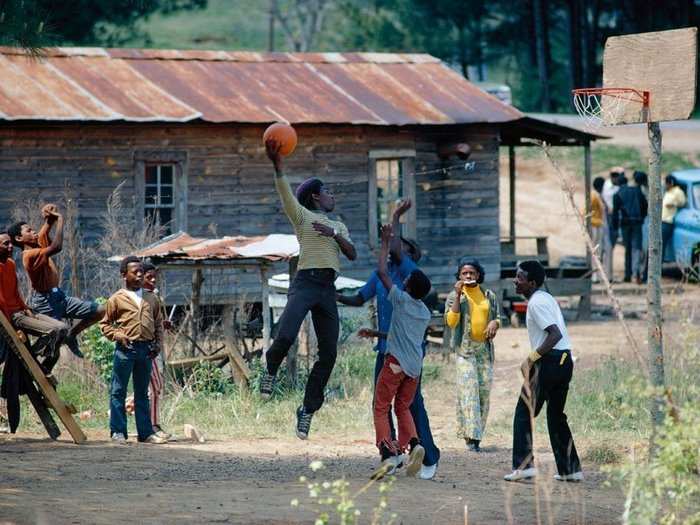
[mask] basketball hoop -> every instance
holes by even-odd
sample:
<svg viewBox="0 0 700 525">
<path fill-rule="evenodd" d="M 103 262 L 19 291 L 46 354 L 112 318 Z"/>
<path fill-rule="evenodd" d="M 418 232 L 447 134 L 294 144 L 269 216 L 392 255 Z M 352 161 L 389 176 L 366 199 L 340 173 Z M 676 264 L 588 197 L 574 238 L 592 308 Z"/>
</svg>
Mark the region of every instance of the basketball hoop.
<svg viewBox="0 0 700 525">
<path fill-rule="evenodd" d="M 574 106 L 579 114 L 585 121 L 586 130 L 596 130 L 603 126 L 610 126 L 618 124 L 637 122 L 647 122 L 649 118 L 649 92 L 637 90 L 632 88 L 582 88 L 572 90 Z"/>
</svg>

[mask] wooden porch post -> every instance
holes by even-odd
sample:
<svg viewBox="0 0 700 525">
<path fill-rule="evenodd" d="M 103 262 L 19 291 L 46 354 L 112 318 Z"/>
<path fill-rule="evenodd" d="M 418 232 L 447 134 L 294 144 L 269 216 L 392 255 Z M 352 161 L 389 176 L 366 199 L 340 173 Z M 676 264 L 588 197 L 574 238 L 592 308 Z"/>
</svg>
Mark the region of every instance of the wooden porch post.
<svg viewBox="0 0 700 525">
<path fill-rule="evenodd" d="M 190 308 L 191 312 L 190 328 L 191 328 L 191 354 L 193 358 L 196 353 L 198 338 L 199 309 L 201 293 L 201 288 L 204 278 L 203 280 L 202 270 L 198 268 L 193 272 L 192 281 L 192 292 Z"/>
<path fill-rule="evenodd" d="M 592 236 L 591 215 L 591 153 L 590 142 L 584 143 L 584 184 L 585 206 L 585 213 L 586 229 L 589 236 Z M 591 277 L 587 281 L 587 294 L 581 295 L 577 315 L 578 320 L 586 320 L 590 319 L 591 311 Z M 592 255 L 590 250 L 587 246 L 586 253 L 587 268 L 592 269 Z"/>
<path fill-rule="evenodd" d="M 509 156 L 509 236 L 514 241 L 516 232 L 515 229 L 515 151 L 514 146 L 508 146 Z"/>
</svg>

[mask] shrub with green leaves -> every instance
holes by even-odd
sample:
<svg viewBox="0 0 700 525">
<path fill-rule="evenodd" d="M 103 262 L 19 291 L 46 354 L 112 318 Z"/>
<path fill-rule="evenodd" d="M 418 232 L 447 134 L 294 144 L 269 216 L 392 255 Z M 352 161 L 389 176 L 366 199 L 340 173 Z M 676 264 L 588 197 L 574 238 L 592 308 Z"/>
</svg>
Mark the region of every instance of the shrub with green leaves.
<svg viewBox="0 0 700 525">
<path fill-rule="evenodd" d="M 115 344 L 102 335 L 98 325 L 94 325 L 82 333 L 83 341 L 83 352 L 86 358 L 90 360 L 97 368 L 99 376 L 106 385 L 111 381 Z"/>
<path fill-rule="evenodd" d="M 191 382 L 193 391 L 204 394 L 215 395 L 220 395 L 233 393 L 236 387 L 232 381 L 230 375 L 214 364 L 209 362 L 202 362 L 197 364 L 193 367 L 191 372 L 192 376 Z"/>
</svg>

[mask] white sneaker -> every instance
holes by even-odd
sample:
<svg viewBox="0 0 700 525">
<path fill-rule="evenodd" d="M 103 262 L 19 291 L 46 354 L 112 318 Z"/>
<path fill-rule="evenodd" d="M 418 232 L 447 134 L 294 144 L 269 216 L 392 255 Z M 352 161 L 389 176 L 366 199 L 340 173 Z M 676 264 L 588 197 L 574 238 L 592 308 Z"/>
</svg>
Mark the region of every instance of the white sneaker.
<svg viewBox="0 0 700 525">
<path fill-rule="evenodd" d="M 422 464 L 425 454 L 425 449 L 419 444 L 414 446 L 409 455 L 408 460 L 406 464 L 406 475 L 410 477 L 415 477 L 419 472 L 422 468 Z"/>
<path fill-rule="evenodd" d="M 584 480 L 584 476 L 582 470 L 574 473 L 565 475 L 554 474 L 554 479 L 558 481 L 571 482 L 580 482 Z"/>
<path fill-rule="evenodd" d="M 504 476 L 504 480 L 513 482 L 527 479 L 534 478 L 537 474 L 537 469 L 533 467 L 525 469 L 517 469 L 510 473 Z"/>
<path fill-rule="evenodd" d="M 437 469 L 437 462 L 436 464 L 430 466 L 422 465 L 418 476 L 420 479 L 429 480 L 433 479 L 436 473 Z"/>
</svg>

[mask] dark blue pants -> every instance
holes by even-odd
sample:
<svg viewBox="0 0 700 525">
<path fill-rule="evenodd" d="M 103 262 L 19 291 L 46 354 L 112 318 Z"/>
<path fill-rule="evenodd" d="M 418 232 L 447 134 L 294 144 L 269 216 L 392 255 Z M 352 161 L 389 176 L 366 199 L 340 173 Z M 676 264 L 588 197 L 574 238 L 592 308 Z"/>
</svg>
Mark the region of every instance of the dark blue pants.
<svg viewBox="0 0 700 525">
<path fill-rule="evenodd" d="M 149 437 L 153 432 L 150 415 L 148 393 L 148 388 L 151 372 L 151 359 L 148 355 L 151 349 L 151 343 L 145 342 L 133 342 L 131 350 L 119 344 L 116 345 L 114 356 L 110 398 L 110 434 L 120 433 L 127 437 L 127 421 L 125 403 L 129 379 L 133 374 L 133 383 L 136 425 L 138 439 L 142 441 Z"/>
<path fill-rule="evenodd" d="M 425 454 L 423 464 L 427 466 L 431 466 L 437 463 L 440 457 L 440 451 L 435 444 L 433 438 L 430 427 L 429 419 L 425 408 L 424 401 L 421 390 L 422 374 L 418 382 L 418 386 L 412 403 L 410 409 L 419 439 L 422 445 L 425 449 Z M 374 380 L 376 384 L 379 374 L 384 364 L 385 353 L 377 352 L 375 366 Z M 392 440 L 396 440 L 396 433 L 390 410 L 389 415 L 389 421 Z"/>
</svg>

